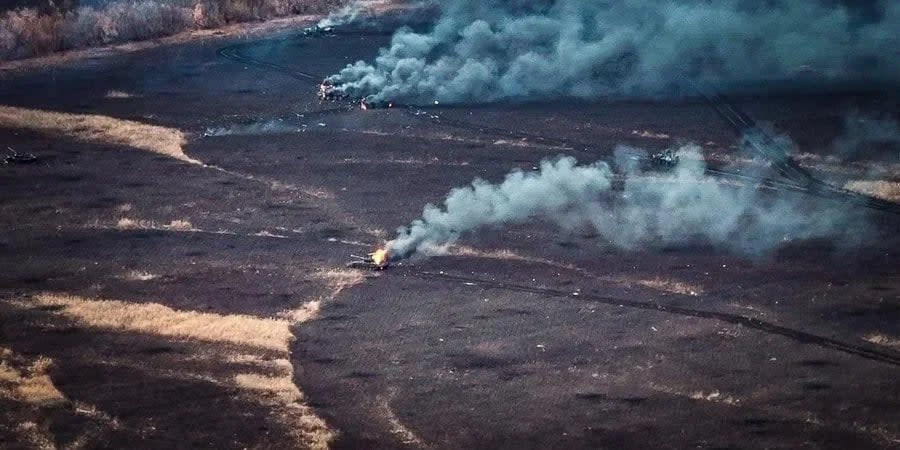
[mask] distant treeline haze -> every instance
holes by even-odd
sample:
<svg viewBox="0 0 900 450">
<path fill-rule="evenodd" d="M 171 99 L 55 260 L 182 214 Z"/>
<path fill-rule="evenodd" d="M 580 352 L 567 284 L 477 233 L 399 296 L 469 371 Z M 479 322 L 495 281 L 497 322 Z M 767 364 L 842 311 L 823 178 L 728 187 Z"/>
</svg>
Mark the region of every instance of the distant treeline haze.
<svg viewBox="0 0 900 450">
<path fill-rule="evenodd" d="M 24 4 L 20 1 L 1 5 L 0 20 L 0 60 L 19 59 L 58 51 L 161 37 L 192 29 L 213 28 L 230 23 L 260 20 L 297 14 L 323 13 L 344 5 L 348 0 L 136 0 L 75 2 L 71 0 L 61 0 L 38 4 Z"/>
</svg>

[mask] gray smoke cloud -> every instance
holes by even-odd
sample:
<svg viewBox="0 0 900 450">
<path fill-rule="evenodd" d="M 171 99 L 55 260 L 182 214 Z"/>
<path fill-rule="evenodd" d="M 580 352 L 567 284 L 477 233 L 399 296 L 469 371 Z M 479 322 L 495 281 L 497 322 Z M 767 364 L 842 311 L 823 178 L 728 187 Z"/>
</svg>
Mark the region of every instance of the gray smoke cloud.
<svg viewBox="0 0 900 450">
<path fill-rule="evenodd" d="M 896 121 L 889 117 L 880 117 L 855 113 L 846 116 L 844 122 L 844 130 L 834 141 L 832 145 L 834 151 L 839 155 L 847 157 L 852 157 L 872 152 L 875 148 L 889 147 L 892 151 L 897 152 L 897 161 L 900 161 L 900 124 Z"/>
<path fill-rule="evenodd" d="M 327 28 L 339 26 L 355 22 L 368 13 L 371 7 L 384 2 L 378 0 L 355 0 L 350 3 L 337 10 L 330 13 L 324 18 L 317 23 L 318 28 Z"/>
<path fill-rule="evenodd" d="M 356 61 L 328 79 L 348 96 L 413 103 L 450 102 L 473 102 L 569 96 L 586 98 L 612 94 L 665 95 L 690 90 L 694 83 L 723 87 L 730 84 L 797 77 L 828 80 L 873 79 L 892 82 L 900 78 L 900 3 L 895 0 L 873 0 L 865 7 L 824 0 L 718 1 L 686 0 L 644 1 L 554 0 L 516 1 L 452 0 L 443 3 L 440 17 L 430 32 L 420 33 L 401 28 L 373 62 Z"/>
<path fill-rule="evenodd" d="M 762 190 L 753 185 L 735 185 L 705 174 L 705 165 L 699 146 L 688 144 L 678 148 L 679 162 L 675 168 L 664 174 L 643 172 L 635 160 L 647 156 L 643 150 L 624 146 L 616 150 L 617 164 L 625 176 L 624 191 L 611 191 L 614 171 L 604 161 L 580 166 L 571 156 L 543 161 L 537 171 L 514 170 L 501 182 L 494 184 L 478 179 L 469 186 L 453 189 L 441 205 L 426 205 L 421 218 L 398 230 L 397 238 L 386 244 L 391 254 L 399 257 L 440 254 L 462 236 L 484 227 L 524 222 L 534 219 L 548 220 L 567 230 L 590 230 L 618 247 L 627 249 L 689 243 L 708 243 L 750 256 L 762 255 L 789 241 L 819 238 L 835 238 L 847 245 L 857 243 L 867 235 L 867 222 L 860 211 L 849 211 L 837 203 L 809 197 Z"/>
</svg>

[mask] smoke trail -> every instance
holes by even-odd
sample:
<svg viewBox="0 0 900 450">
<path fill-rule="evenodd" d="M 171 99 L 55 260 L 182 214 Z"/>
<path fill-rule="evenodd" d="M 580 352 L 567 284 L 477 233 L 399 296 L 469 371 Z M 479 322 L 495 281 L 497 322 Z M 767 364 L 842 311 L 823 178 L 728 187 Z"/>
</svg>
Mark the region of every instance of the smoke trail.
<svg viewBox="0 0 900 450">
<path fill-rule="evenodd" d="M 900 2 L 893 0 L 872 0 L 867 7 L 850 6 L 839 1 L 814 0 L 749 2 L 741 0 L 706 1 L 692 0 L 641 1 L 553 0 L 533 1 L 455 0 L 444 2 L 441 17 L 430 32 L 420 33 L 401 28 L 373 62 L 356 61 L 328 79 L 339 89 L 350 96 L 411 103 L 495 101 L 505 99 L 600 96 L 610 94 L 666 95 L 690 88 L 689 81 L 722 88 L 730 84 L 794 77 L 829 80 L 872 79 L 892 82 L 900 77 L 900 60 L 893 51 L 900 45 Z"/>
<path fill-rule="evenodd" d="M 866 223 L 860 214 L 841 210 L 837 204 L 795 195 L 764 195 L 754 186 L 735 187 L 705 174 L 705 165 L 698 146 L 691 144 L 678 148 L 679 163 L 669 174 L 643 174 L 640 168 L 627 162 L 644 151 L 621 146 L 616 153 L 626 177 L 623 193 L 610 191 L 613 172 L 605 162 L 579 166 L 571 156 L 542 162 L 539 170 L 534 172 L 513 171 L 498 185 L 477 179 L 469 186 L 453 189 L 441 206 L 426 205 L 422 217 L 399 229 L 397 238 L 387 244 L 391 254 L 401 258 L 417 254 L 438 254 L 465 234 L 486 226 L 523 222 L 535 218 L 553 221 L 564 229 L 590 229 L 618 247 L 629 248 L 698 242 L 715 244 L 745 255 L 762 255 L 789 240 L 834 237 L 850 245 L 866 236 Z"/>
<path fill-rule="evenodd" d="M 456 241 L 462 233 L 473 230 L 481 226 L 520 222 L 537 215 L 554 219 L 562 219 L 569 212 L 591 202 L 595 198 L 610 188 L 611 174 L 608 166 L 602 162 L 587 166 L 577 166 L 574 158 L 566 157 L 553 161 L 542 161 L 539 172 L 512 171 L 498 186 L 476 179 L 470 186 L 452 190 L 441 208 L 429 204 L 425 207 L 422 218 L 413 222 L 409 227 L 398 230 L 400 235 L 388 245 L 391 254 L 404 257 L 418 251 L 435 252 Z"/>
</svg>

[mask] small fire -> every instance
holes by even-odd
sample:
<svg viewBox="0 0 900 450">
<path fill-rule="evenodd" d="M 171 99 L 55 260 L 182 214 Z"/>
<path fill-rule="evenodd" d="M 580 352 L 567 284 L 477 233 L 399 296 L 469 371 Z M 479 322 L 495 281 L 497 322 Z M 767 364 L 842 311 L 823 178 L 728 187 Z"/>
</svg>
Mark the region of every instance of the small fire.
<svg viewBox="0 0 900 450">
<path fill-rule="evenodd" d="M 386 267 L 389 263 L 389 254 L 387 249 L 382 248 L 378 249 L 371 253 L 369 255 L 373 263 L 382 268 Z"/>
</svg>

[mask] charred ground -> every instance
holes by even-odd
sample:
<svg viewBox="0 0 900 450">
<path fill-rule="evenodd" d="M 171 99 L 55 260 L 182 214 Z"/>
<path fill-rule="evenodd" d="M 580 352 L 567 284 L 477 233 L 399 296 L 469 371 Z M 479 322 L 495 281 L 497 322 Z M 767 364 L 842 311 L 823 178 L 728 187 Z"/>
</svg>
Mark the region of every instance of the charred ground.
<svg viewBox="0 0 900 450">
<path fill-rule="evenodd" d="M 541 222 L 471 235 L 451 255 L 405 263 L 378 274 L 342 272 L 348 254 L 365 252 L 454 188 L 479 177 L 497 181 L 514 166 L 528 170 L 544 158 L 566 153 L 584 161 L 608 158 L 618 142 L 659 150 L 682 140 L 702 143 L 712 167 L 727 170 L 752 164 L 732 146 L 736 133 L 704 100 L 569 102 L 364 110 L 342 103 L 321 103 L 314 97 L 319 80 L 353 60 L 371 57 L 388 38 L 385 34 L 351 33 L 317 37 L 273 36 L 258 40 L 212 40 L 6 74 L 0 86 L 0 103 L 8 107 L 67 113 L 73 127 L 5 124 L 0 130 L 8 146 L 37 155 L 38 164 L 0 166 L 2 334 L 5 364 L 17 373 L 4 379 L 2 439 L 18 444 L 261 447 L 316 445 L 332 440 L 337 447 L 897 447 L 899 322 L 897 215 L 871 210 L 880 238 L 849 250 L 834 242 L 789 242 L 775 254 L 753 260 L 700 244 L 625 252 L 591 234 L 565 233 Z M 838 132 L 842 115 L 852 109 L 898 115 L 896 98 L 859 89 L 803 95 L 733 97 L 735 106 L 792 134 L 816 177 L 839 183 L 862 176 L 860 165 L 829 164 L 823 150 Z M 168 314 L 165 324 L 90 316 L 97 299 L 116 300 L 112 308 Z M 143 138 L 110 138 L 95 117 L 159 126 Z M 172 331 L 192 311 L 226 327 L 228 333 Z M 181 159 L 154 144 L 182 135 Z M 44 382 L 43 396 L 20 387 Z M 258 324 L 257 318 L 276 318 L 284 322 Z"/>
</svg>

